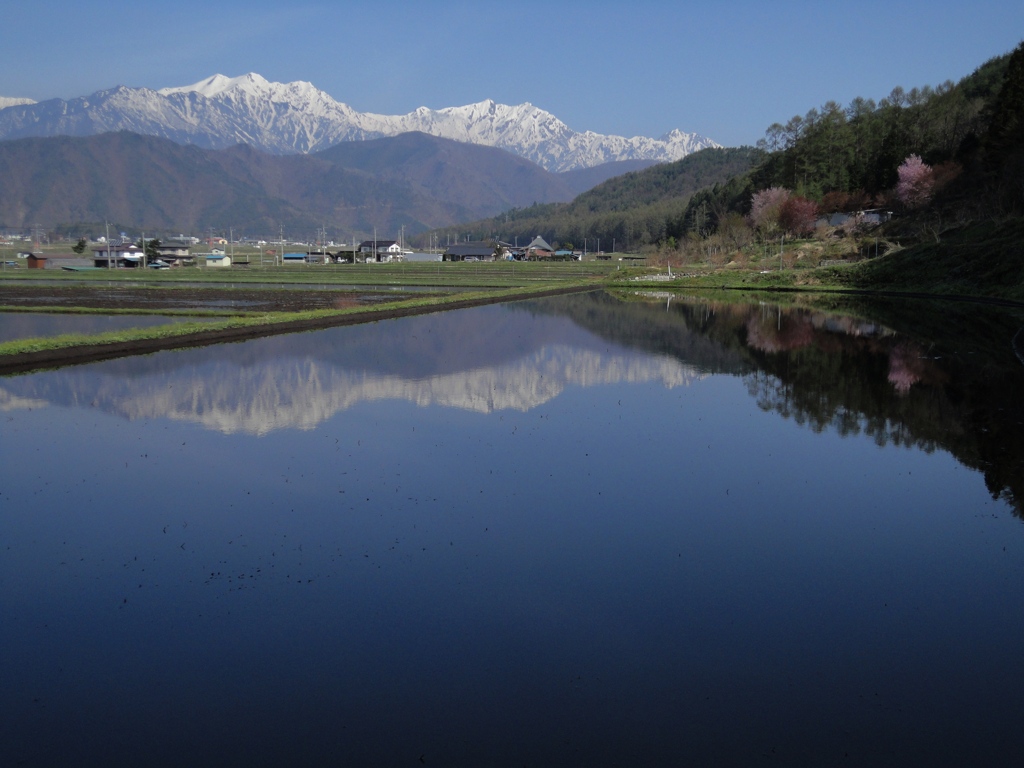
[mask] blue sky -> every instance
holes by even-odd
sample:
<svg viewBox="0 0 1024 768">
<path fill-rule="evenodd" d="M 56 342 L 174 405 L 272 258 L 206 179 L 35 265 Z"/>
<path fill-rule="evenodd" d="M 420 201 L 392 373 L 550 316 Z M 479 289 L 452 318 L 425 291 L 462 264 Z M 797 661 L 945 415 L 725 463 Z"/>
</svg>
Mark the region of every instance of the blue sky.
<svg viewBox="0 0 1024 768">
<path fill-rule="evenodd" d="M 156 7 L 138 0 L 36 0 L 4 4 L 0 29 L 0 97 L 73 98 L 118 85 L 160 87 L 190 84 L 217 73 L 232 76 L 254 71 L 273 81 L 305 80 L 360 111 L 402 115 L 420 106 L 438 108 L 491 99 L 512 105 L 528 101 L 556 115 L 575 130 L 657 137 L 674 128 L 697 132 L 727 145 L 753 144 L 769 125 L 833 100 L 845 105 L 857 95 L 880 100 L 896 85 L 908 88 L 961 79 L 990 57 L 1012 50 L 1024 37 L 1024 2 L 866 1 L 854 3 L 780 1 L 670 2 L 539 1 L 409 2 L 270 2 L 266 0 L 179 0 Z"/>
</svg>

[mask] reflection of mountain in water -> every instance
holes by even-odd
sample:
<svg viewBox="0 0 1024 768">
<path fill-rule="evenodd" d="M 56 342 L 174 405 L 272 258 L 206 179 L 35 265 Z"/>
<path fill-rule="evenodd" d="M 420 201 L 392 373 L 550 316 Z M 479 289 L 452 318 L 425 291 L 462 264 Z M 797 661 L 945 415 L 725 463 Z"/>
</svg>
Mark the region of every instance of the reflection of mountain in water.
<svg viewBox="0 0 1024 768">
<path fill-rule="evenodd" d="M 673 387 L 689 383 L 700 374 L 672 357 L 639 353 L 617 345 L 609 345 L 561 318 L 543 315 L 531 316 L 494 307 L 382 323 L 122 360 L 8 380 L 0 391 L 0 408 L 47 402 L 63 405 L 87 404 L 134 419 L 163 417 L 196 422 L 225 433 L 263 434 L 279 428 L 311 429 L 334 414 L 364 401 L 399 399 L 422 406 L 437 405 L 483 412 L 502 410 L 527 411 L 557 396 L 568 386 L 653 382 Z"/>
<path fill-rule="evenodd" d="M 708 372 L 742 376 L 758 405 L 817 431 L 833 430 L 843 435 L 867 434 L 877 443 L 946 449 L 965 465 L 983 471 L 989 491 L 1008 500 L 1019 512 L 1024 492 L 1024 373 L 1012 343 L 1022 323 L 1021 314 L 986 306 L 892 302 L 858 306 L 858 317 L 828 312 L 703 301 L 649 301 L 631 295 L 627 301 L 596 293 L 446 313 L 122 360 L 9 379 L 0 382 L 0 410 L 44 404 L 93 405 L 132 418 L 164 417 L 193 421 L 221 431 L 260 434 L 279 428 L 312 428 L 330 416 L 363 401 L 389 399 L 479 411 L 528 410 L 552 399 L 567 387 L 622 382 L 659 382 L 673 388 Z"/>
</svg>

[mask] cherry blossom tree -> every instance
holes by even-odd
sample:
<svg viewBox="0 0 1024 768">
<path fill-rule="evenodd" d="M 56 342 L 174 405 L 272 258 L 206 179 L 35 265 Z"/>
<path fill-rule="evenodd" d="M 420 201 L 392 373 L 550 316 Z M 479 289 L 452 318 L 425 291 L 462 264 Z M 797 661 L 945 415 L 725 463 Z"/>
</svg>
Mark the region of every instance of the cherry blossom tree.
<svg viewBox="0 0 1024 768">
<path fill-rule="evenodd" d="M 765 234 L 770 234 L 779 227 L 781 210 L 784 204 L 791 196 L 790 191 L 780 187 L 772 187 L 753 194 L 752 199 L 751 211 L 749 217 L 751 226 Z"/>
<path fill-rule="evenodd" d="M 935 179 L 933 169 L 928 165 L 916 154 L 911 154 L 897 169 L 899 179 L 896 188 L 897 196 L 901 202 L 909 208 L 918 208 L 930 201 L 933 192 Z"/>
</svg>

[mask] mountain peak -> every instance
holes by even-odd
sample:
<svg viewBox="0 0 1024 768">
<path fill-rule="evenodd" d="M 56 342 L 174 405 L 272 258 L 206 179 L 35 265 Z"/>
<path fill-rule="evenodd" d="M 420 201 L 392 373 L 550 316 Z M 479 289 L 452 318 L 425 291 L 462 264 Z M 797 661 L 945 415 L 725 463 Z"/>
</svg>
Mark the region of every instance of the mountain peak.
<svg viewBox="0 0 1024 768">
<path fill-rule="evenodd" d="M 267 80 L 257 73 L 248 73 L 238 77 L 230 78 L 221 74 L 214 75 L 191 85 L 159 89 L 157 93 L 166 96 L 176 93 L 187 93 L 194 92 L 208 98 L 212 98 L 230 90 L 237 89 L 252 92 L 266 89 L 270 84 Z"/>
</svg>

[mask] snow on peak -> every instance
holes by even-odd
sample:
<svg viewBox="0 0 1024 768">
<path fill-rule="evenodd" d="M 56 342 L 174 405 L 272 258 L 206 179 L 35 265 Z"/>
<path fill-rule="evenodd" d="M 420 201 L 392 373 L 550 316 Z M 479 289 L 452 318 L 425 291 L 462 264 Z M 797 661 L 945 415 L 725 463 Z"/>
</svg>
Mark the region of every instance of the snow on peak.
<svg viewBox="0 0 1024 768">
<path fill-rule="evenodd" d="M 0 109 L 2 109 L 13 106 L 37 104 L 35 100 L 26 98 L 10 97 L 6 97 L 0 96 Z"/>
<path fill-rule="evenodd" d="M 173 87 L 160 89 L 158 93 L 165 96 L 177 93 L 187 93 L 194 92 L 208 98 L 212 98 L 231 90 L 237 89 L 252 93 L 266 90 L 271 84 L 259 74 L 249 73 L 238 77 L 230 78 L 221 74 L 217 74 L 188 86 Z"/>
</svg>

